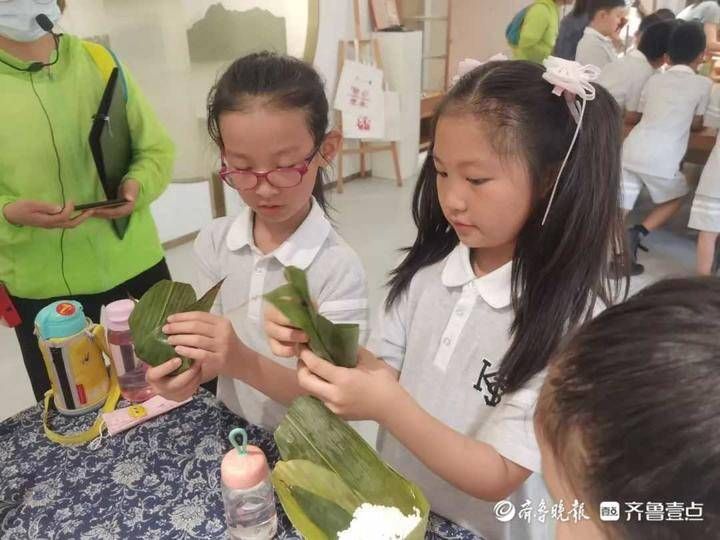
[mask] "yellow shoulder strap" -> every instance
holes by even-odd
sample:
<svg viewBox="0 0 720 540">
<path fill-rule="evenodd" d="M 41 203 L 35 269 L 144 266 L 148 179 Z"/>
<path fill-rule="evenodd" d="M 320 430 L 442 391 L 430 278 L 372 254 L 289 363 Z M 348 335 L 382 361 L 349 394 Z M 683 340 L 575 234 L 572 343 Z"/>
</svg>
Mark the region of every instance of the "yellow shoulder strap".
<svg viewBox="0 0 720 540">
<path fill-rule="evenodd" d="M 89 429 L 82 432 L 66 435 L 62 435 L 52 430 L 48 424 L 48 414 L 53 396 L 53 390 L 47 390 L 44 399 L 43 424 L 45 435 L 53 442 L 63 445 L 78 445 L 87 443 L 100 436 L 103 428 L 103 420 L 102 413 L 107 413 L 114 410 L 120 397 L 120 388 L 114 368 L 111 365 L 110 372 L 110 376 L 111 382 L 108 396 L 104 405 L 98 413 L 97 419 Z"/>
<path fill-rule="evenodd" d="M 112 71 L 117 65 L 113 56 L 105 47 L 97 43 L 84 40 L 83 45 L 94 61 L 100 71 L 104 81 L 108 82 Z"/>
</svg>

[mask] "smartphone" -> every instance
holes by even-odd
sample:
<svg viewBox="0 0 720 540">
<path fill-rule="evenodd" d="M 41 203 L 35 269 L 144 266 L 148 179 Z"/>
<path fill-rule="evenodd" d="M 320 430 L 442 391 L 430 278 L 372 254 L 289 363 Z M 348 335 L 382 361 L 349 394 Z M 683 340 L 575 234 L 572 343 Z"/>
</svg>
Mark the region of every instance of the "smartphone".
<svg viewBox="0 0 720 540">
<path fill-rule="evenodd" d="M 120 206 L 129 202 L 125 199 L 113 199 L 111 200 L 101 201 L 90 203 L 83 204 L 74 206 L 76 211 L 81 211 L 98 208 L 106 208 Z"/>
</svg>

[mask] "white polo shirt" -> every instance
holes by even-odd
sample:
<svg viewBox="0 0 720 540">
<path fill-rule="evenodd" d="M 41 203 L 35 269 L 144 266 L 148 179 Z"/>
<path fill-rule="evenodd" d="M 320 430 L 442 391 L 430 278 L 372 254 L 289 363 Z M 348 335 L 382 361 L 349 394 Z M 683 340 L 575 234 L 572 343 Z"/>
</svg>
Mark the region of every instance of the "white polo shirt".
<svg viewBox="0 0 720 540">
<path fill-rule="evenodd" d="M 704 167 L 696 190 L 696 194 L 720 199 L 720 138 L 718 138 Z M 711 95 L 710 102 L 704 117 L 704 126 L 714 128 L 720 128 L 720 89 L 714 88 Z"/>
<path fill-rule="evenodd" d="M 687 65 L 674 65 L 664 72 L 653 75 L 647 82 L 642 92 L 639 110 L 642 114 L 641 121 L 633 129 L 624 142 L 622 161 L 623 167 L 634 172 L 664 178 L 673 178 L 679 170 L 680 163 L 686 152 L 689 139 L 691 126 L 694 116 L 704 114 L 708 106 L 712 84 L 710 79 L 697 74 Z"/>
<path fill-rule="evenodd" d="M 688 21 L 696 21 L 705 24 L 720 24 L 720 7 L 716 0 L 707 0 L 695 5 L 691 5 L 682 10 L 677 16 L 678 19 L 682 19 Z"/>
<path fill-rule="evenodd" d="M 618 55 L 611 39 L 605 36 L 590 26 L 587 26 L 578 45 L 575 60 L 584 65 L 594 65 L 602 69 L 608 64 L 618 59 Z"/>
<path fill-rule="evenodd" d="M 634 112 L 639 111 L 640 100 L 643 88 L 647 81 L 656 71 L 650 64 L 644 54 L 640 51 L 635 49 L 623 57 L 606 65 L 603 69 L 597 82 L 608 90 L 618 103 L 622 110 Z"/>
<path fill-rule="evenodd" d="M 511 301 L 511 262 L 485 276 L 477 278 L 471 266 L 469 249 L 461 243 L 445 260 L 418 271 L 407 289 L 389 312 L 382 311 L 380 324 L 371 334 L 369 348 L 400 372 L 400 383 L 428 413 L 460 433 L 492 445 L 503 456 L 537 473 L 541 470 L 540 456 L 533 429 L 533 411 L 545 373 L 537 374 L 524 388 L 499 398 L 496 378 L 500 362 L 510 344 L 509 330 L 514 317 Z M 381 456 L 405 476 L 418 484 L 430 501 L 433 511 L 492 540 L 500 538 L 530 539 L 529 525 L 517 519 L 508 524 L 499 522 L 493 512 L 494 504 L 476 499 L 454 487 L 429 470 L 390 434 L 381 430 L 377 446 Z M 534 474 L 511 498 L 518 509 L 528 496 L 538 504 L 542 496 L 549 502 L 540 476 Z M 443 441 L 426 441 L 442 448 Z M 534 531 L 545 526 L 534 524 Z"/>
<path fill-rule="evenodd" d="M 319 312 L 333 322 L 356 323 L 361 326 L 361 343 L 367 331 L 367 289 L 365 271 L 359 258 L 332 227 L 319 205 L 313 200 L 311 211 L 295 232 L 273 252 L 264 255 L 256 246 L 253 237 L 253 212 L 247 207 L 237 218 L 227 217 L 216 219 L 200 233 L 195 243 L 196 260 L 199 270 L 199 288 L 204 292 L 221 279 L 226 278 L 213 310 L 231 320 L 239 338 L 250 348 L 288 368 L 296 368 L 296 359 L 274 357 L 271 353 L 263 327 L 263 295 L 286 283 L 283 272 L 285 266 L 295 266 L 306 271 L 310 294 L 317 303 Z M 241 381 L 221 375 L 218 382 L 218 397 L 229 409 L 249 422 L 274 430 L 288 409 Z"/>
</svg>

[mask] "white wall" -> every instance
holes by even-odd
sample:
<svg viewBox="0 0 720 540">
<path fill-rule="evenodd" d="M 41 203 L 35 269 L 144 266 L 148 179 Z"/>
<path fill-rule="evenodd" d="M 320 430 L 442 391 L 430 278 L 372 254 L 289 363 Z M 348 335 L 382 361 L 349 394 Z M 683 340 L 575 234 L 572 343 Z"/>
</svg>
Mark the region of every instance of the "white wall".
<svg viewBox="0 0 720 540">
<path fill-rule="evenodd" d="M 135 77 L 178 147 L 173 179 L 209 178 L 211 171 L 217 167 L 217 151 L 210 142 L 205 130 L 204 105 L 209 87 L 224 67 L 222 63 L 190 67 L 185 29 L 202 14 L 211 0 L 72 0 L 60 24 L 63 30 L 83 37 L 106 34 L 110 36 L 111 46 Z M 212 218 L 208 183 L 180 184 L 171 184 L 166 193 L 152 206 L 162 241 L 166 241 L 197 231 Z M 337 74 L 338 40 L 354 38 L 353 0 L 320 0 L 320 18 L 317 50 L 314 65 L 325 79 L 329 98 L 333 97 Z M 222 0 L 225 6 L 236 9 L 245 9 L 257 5 L 273 10 L 283 7 L 289 15 L 298 10 L 288 23 L 289 53 L 300 55 L 304 49 L 304 43 L 290 43 L 299 32 L 298 22 L 306 19 L 306 3 L 298 0 Z M 361 17 L 363 32 L 369 37 L 370 23 L 367 2 L 361 2 Z M 237 193 L 227 191 L 228 211 L 233 212 L 239 208 Z M 351 175 L 359 169 L 357 157 L 345 159 L 344 170 Z"/>
</svg>

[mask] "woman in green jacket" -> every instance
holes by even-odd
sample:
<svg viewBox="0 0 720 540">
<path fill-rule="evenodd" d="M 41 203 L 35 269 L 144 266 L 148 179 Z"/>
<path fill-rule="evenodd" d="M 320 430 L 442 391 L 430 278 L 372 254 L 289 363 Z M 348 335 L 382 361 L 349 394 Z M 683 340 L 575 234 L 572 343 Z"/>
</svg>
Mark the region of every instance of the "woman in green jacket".
<svg viewBox="0 0 720 540">
<path fill-rule="evenodd" d="M 514 58 L 540 63 L 551 54 L 558 36 L 560 16 L 560 6 L 571 4 L 573 0 L 536 0 L 527 9 L 521 29 L 518 44 L 514 51 Z"/>
<path fill-rule="evenodd" d="M 149 205 L 165 190 L 171 177 L 174 146 L 127 70 L 122 69 L 127 89 L 126 112 L 132 140 L 132 161 L 118 194 L 129 202 L 118 207 L 76 212 L 75 205 L 105 199 L 87 140 L 93 116 L 98 107 L 106 83 L 98 62 L 85 42 L 71 35 L 54 36 L 41 28 L 35 17 L 43 13 L 54 24 L 60 16 L 60 7 L 55 1 L 11 0 L 0 3 L 0 86 L 3 95 L 0 105 L 0 281 L 4 283 L 22 320 L 16 332 L 35 396 L 39 401 L 50 385 L 33 330 L 36 313 L 46 305 L 58 299 L 75 299 L 84 306 L 86 315 L 97 322 L 101 305 L 132 295 L 139 298 L 154 282 L 170 277 Z M 131 216 L 123 240 L 116 235 L 111 219 Z"/>
</svg>

